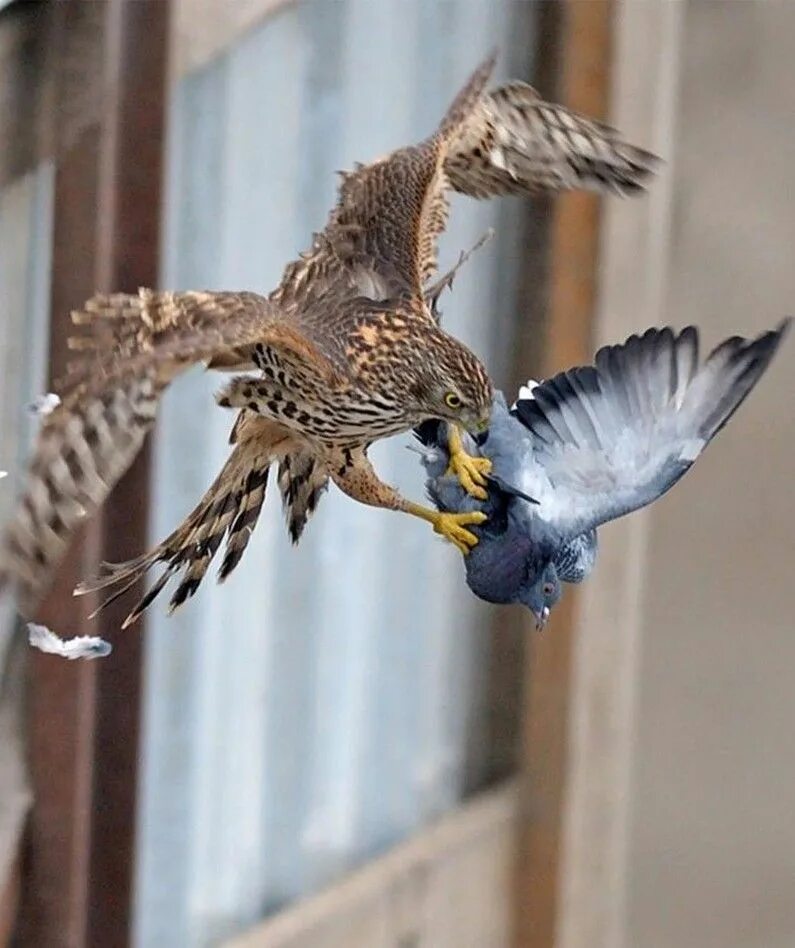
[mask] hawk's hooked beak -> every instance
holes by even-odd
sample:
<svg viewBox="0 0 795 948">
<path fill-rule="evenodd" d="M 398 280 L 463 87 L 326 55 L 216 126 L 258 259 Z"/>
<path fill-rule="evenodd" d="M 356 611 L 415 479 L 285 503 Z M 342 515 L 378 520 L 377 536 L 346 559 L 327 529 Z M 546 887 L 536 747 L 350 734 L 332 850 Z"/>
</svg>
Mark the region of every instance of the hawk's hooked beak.
<svg viewBox="0 0 795 948">
<path fill-rule="evenodd" d="M 536 621 L 536 630 L 539 632 L 543 631 L 548 621 L 550 614 L 550 608 L 545 606 L 539 613 L 533 611 Z"/>
<path fill-rule="evenodd" d="M 473 425 L 469 430 L 470 435 L 472 436 L 478 446 L 482 446 L 485 442 L 488 436 L 489 430 L 490 417 L 489 417 Z"/>
</svg>

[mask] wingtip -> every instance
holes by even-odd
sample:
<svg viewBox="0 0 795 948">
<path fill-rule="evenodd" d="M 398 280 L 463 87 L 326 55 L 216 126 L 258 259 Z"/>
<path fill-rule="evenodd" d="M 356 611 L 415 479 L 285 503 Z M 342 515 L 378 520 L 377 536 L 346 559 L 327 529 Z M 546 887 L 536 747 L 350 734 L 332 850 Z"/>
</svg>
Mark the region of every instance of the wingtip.
<svg viewBox="0 0 795 948">
<path fill-rule="evenodd" d="M 496 66 L 499 56 L 499 46 L 493 45 L 487 53 L 483 60 L 478 68 L 478 71 L 487 71 L 489 76 Z"/>
<path fill-rule="evenodd" d="M 754 338 L 746 339 L 742 339 L 742 337 L 735 337 L 747 347 L 753 347 L 758 351 L 768 353 L 768 361 L 771 360 L 780 347 L 790 330 L 791 325 L 794 317 L 786 316 L 775 327 L 761 333 Z"/>
<path fill-rule="evenodd" d="M 666 160 L 659 155 L 646 149 L 628 144 L 624 147 L 629 150 L 635 162 L 647 173 L 656 173 L 667 164 Z"/>
<path fill-rule="evenodd" d="M 793 317 L 787 316 L 781 320 L 775 328 L 761 334 L 752 344 L 756 342 L 762 351 L 767 353 L 766 363 L 770 363 L 780 348 L 782 343 L 788 334 L 793 321 Z"/>
</svg>

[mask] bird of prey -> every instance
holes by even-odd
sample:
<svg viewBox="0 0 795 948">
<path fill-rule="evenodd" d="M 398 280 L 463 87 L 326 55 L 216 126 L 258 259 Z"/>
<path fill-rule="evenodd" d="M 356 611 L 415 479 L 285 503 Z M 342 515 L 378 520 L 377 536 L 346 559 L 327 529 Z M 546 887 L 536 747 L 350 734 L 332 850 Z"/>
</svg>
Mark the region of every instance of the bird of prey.
<svg viewBox="0 0 795 948">
<path fill-rule="evenodd" d="M 436 301 L 452 274 L 436 280 L 436 240 L 445 228 L 450 190 L 480 198 L 581 188 L 620 194 L 638 193 L 656 165 L 654 156 L 625 142 L 616 131 L 540 99 L 531 87 L 515 81 L 486 92 L 494 57 L 475 70 L 431 137 L 343 175 L 336 206 L 310 248 L 287 266 L 279 285 L 267 298 L 251 292 L 160 292 L 96 294 L 71 318 L 84 331 L 71 345 L 84 352 L 57 390 L 61 402 L 44 420 L 35 448 L 25 491 L 5 539 L 0 582 L 12 587 L 21 610 L 28 614 L 40 598 L 80 519 L 98 506 L 135 457 L 152 425 L 163 390 L 181 373 L 196 363 L 221 371 L 249 370 L 226 384 L 217 397 L 218 405 L 239 411 L 231 433 L 232 453 L 216 480 L 180 526 L 152 551 L 126 564 L 106 565 L 102 576 L 77 591 L 116 586 L 119 595 L 156 563 L 164 564 L 162 575 L 127 620 L 132 622 L 174 575 L 180 579 L 170 604 L 174 608 L 195 592 L 216 552 L 225 544 L 219 579 L 227 577 L 241 558 L 261 510 L 271 465 L 276 464 L 291 537 L 297 542 L 329 479 L 356 501 L 417 515 L 465 552 L 477 539 L 467 528 L 484 520 L 481 511 L 443 512 L 411 502 L 378 479 L 366 456 L 369 444 L 435 417 L 451 424 L 451 466 L 477 494 L 489 462 L 468 457 L 461 448 L 459 430 L 479 432 L 488 422 L 494 390 L 478 358 L 437 324 Z"/>
<path fill-rule="evenodd" d="M 596 559 L 598 526 L 654 502 L 684 475 L 761 378 L 779 346 L 790 321 L 751 340 L 735 336 L 724 341 L 700 365 L 698 332 L 693 326 L 676 333 L 669 328 L 653 329 L 597 351 L 595 365 L 571 369 L 543 382 L 524 385 L 510 410 L 501 392 L 495 395 L 490 426 L 479 451 L 493 462 L 488 501 L 481 502 L 468 495 L 447 471 L 449 460 L 443 423 L 427 422 L 418 429 L 429 494 L 440 510 L 451 512 L 485 511 L 488 521 L 474 529 L 480 540 L 465 561 L 468 585 L 479 598 L 498 603 L 522 603 L 531 610 L 541 628 L 561 595 L 561 582 L 578 583 L 589 575 Z"/>
</svg>

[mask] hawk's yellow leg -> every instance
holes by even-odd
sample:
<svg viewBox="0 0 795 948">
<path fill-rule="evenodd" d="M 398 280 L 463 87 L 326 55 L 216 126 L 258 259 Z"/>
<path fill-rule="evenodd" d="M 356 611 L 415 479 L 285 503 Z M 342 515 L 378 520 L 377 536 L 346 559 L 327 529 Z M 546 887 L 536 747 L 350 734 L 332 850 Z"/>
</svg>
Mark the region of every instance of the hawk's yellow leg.
<svg viewBox="0 0 795 948">
<path fill-rule="evenodd" d="M 448 448 L 450 456 L 450 462 L 445 475 L 455 475 L 466 492 L 477 499 L 487 500 L 487 492 L 485 488 L 487 483 L 485 476 L 491 471 L 492 463 L 488 458 L 474 457 L 466 453 L 462 444 L 460 432 L 456 425 L 450 424 L 448 428 Z"/>
<path fill-rule="evenodd" d="M 463 555 L 468 554 L 469 550 L 478 543 L 478 539 L 466 526 L 482 524 L 487 518 L 484 513 L 477 511 L 462 513 L 441 512 L 404 500 L 404 505 L 401 509 L 432 524 L 434 531 L 455 545 Z"/>
<path fill-rule="evenodd" d="M 479 539 L 466 527 L 483 523 L 487 518 L 483 512 L 475 511 L 461 513 L 441 512 L 406 500 L 396 490 L 379 479 L 362 449 L 335 451 L 328 466 L 330 475 L 339 488 L 354 499 L 369 505 L 405 512 L 431 523 L 435 532 L 452 542 L 465 556 Z"/>
</svg>

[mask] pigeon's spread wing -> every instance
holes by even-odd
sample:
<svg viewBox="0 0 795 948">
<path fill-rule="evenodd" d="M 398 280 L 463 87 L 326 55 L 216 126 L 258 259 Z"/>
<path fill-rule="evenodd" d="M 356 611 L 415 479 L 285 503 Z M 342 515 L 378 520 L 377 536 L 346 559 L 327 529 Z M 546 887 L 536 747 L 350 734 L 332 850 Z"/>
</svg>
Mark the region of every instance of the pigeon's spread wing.
<svg viewBox="0 0 795 948">
<path fill-rule="evenodd" d="M 34 449 L 23 494 L 7 532 L 0 557 L 0 586 L 11 585 L 22 611 L 29 614 L 43 592 L 77 525 L 99 506 L 134 459 L 154 422 L 159 398 L 169 383 L 190 365 L 209 361 L 233 349 L 251 349 L 260 343 L 284 348 L 316 367 L 320 376 L 333 371 L 313 343 L 280 318 L 275 306 L 253 293 L 161 293 L 143 290 L 137 295 L 116 294 L 95 296 L 72 319 L 87 331 L 72 341 L 73 348 L 87 350 L 58 387 L 61 402 L 43 421 Z"/>
<path fill-rule="evenodd" d="M 725 341 L 699 366 L 698 331 L 691 326 L 676 335 L 670 328 L 648 330 L 643 336 L 631 336 L 624 345 L 602 348 L 597 354 L 594 367 L 575 368 L 535 386 L 529 398 L 519 399 L 513 412 L 532 433 L 534 464 L 525 467 L 519 486 L 540 501 L 536 514 L 563 538 L 571 538 L 652 502 L 679 479 L 735 411 L 763 374 L 779 345 L 787 323 L 750 341 L 736 336 Z"/>
</svg>

